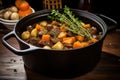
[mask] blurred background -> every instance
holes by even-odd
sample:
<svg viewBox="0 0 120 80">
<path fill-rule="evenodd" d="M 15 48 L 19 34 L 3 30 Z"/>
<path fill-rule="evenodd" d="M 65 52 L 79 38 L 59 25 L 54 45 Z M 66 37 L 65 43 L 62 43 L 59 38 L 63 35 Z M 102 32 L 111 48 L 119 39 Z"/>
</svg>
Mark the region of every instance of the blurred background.
<svg viewBox="0 0 120 80">
<path fill-rule="evenodd" d="M 80 9 L 87 10 L 93 13 L 97 13 L 106 15 L 107 16 L 113 18 L 111 19 L 115 19 L 120 25 L 120 19 L 119 21 L 120 17 L 119 6 L 118 8 L 119 4 L 119 3 L 118 1 L 120 0 L 114 0 L 116 1 L 108 0 L 110 1 L 100 0 L 61 0 L 62 1 L 62 6 L 66 5 L 70 7 L 71 8 L 75 8 Z M 49 0 L 25 0 L 28 1 L 33 8 L 37 11 L 44 9 L 43 4 L 44 1 L 51 1 Z M 15 0 L 0 0 L 0 6 L 4 7 L 8 7 L 9 6 L 14 5 Z M 57 1 L 61 1 L 59 0 L 57 0 Z"/>
</svg>

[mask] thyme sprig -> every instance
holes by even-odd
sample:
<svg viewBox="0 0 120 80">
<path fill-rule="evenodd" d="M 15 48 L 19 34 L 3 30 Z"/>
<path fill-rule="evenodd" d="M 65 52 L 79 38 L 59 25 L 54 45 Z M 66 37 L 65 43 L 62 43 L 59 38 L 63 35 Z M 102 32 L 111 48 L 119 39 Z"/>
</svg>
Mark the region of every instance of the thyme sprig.
<svg viewBox="0 0 120 80">
<path fill-rule="evenodd" d="M 92 39 L 92 37 L 88 29 L 84 28 L 82 24 L 82 20 L 81 22 L 78 18 L 75 18 L 75 14 L 74 16 L 71 10 L 70 12 L 70 7 L 69 9 L 66 5 L 63 9 L 64 9 L 64 13 L 61 13 L 57 10 L 53 9 L 51 15 L 52 16 L 48 16 L 53 19 L 58 20 L 67 24 L 69 26 L 66 26 L 66 29 L 76 34 L 87 37 L 88 39 Z"/>
</svg>

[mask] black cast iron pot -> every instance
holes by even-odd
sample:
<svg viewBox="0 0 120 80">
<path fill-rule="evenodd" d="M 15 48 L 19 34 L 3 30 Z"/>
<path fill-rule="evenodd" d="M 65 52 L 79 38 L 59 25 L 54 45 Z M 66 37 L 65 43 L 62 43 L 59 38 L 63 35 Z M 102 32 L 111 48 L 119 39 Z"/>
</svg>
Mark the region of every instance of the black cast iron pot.
<svg viewBox="0 0 120 80">
<path fill-rule="evenodd" d="M 87 73 L 92 70 L 93 70 L 99 61 L 102 53 L 102 45 L 108 30 L 106 23 L 99 17 L 92 13 L 80 10 L 72 9 L 71 9 L 75 15 L 79 17 L 84 22 L 88 22 L 95 26 L 97 26 L 98 30 L 102 32 L 103 34 L 100 40 L 97 42 L 86 47 L 82 48 L 75 49 L 69 50 L 49 50 L 38 47 L 33 46 L 23 41 L 20 37 L 21 33 L 26 29 L 26 26 L 33 24 L 41 20 L 45 20 L 47 16 L 51 13 L 51 10 L 44 10 L 36 12 L 30 15 L 25 17 L 22 19 L 15 25 L 14 30 L 7 34 L 2 38 L 3 44 L 10 50 L 17 55 L 19 55 L 23 57 L 23 60 L 26 67 L 38 73 L 52 77 L 64 78 L 73 77 Z M 20 51 L 19 49 L 17 49 L 8 43 L 7 40 L 11 38 L 11 37 L 15 37 L 19 43 L 20 47 Z"/>
</svg>

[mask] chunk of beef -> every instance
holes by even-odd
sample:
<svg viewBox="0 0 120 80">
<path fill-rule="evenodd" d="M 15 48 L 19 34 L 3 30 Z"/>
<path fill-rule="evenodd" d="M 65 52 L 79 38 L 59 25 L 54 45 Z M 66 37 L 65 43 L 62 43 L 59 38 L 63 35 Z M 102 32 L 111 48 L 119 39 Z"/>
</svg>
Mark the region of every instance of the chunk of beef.
<svg viewBox="0 0 120 80">
<path fill-rule="evenodd" d="M 92 35 L 97 33 L 97 28 L 96 27 L 92 27 L 90 28 L 89 29 L 89 30 Z"/>
<path fill-rule="evenodd" d="M 51 47 L 53 45 L 51 41 L 47 41 L 39 40 L 39 46 L 50 46 Z"/>
<path fill-rule="evenodd" d="M 27 25 L 27 31 L 31 32 L 33 30 L 33 26 L 29 25 L 28 27 Z"/>
<path fill-rule="evenodd" d="M 59 27 L 56 27 L 52 28 L 49 32 L 50 35 L 56 37 L 54 36 L 59 36 L 57 35 L 61 32 Z"/>
<path fill-rule="evenodd" d="M 30 44 L 38 46 L 39 38 L 30 38 L 29 41 Z"/>
<path fill-rule="evenodd" d="M 53 27 L 52 24 L 47 24 L 46 27 L 46 28 L 49 32 Z"/>
<path fill-rule="evenodd" d="M 38 35 L 41 36 L 42 36 L 42 35 L 47 33 L 47 31 L 42 30 L 38 32 Z"/>
<path fill-rule="evenodd" d="M 60 41 L 61 41 L 61 39 L 55 38 L 51 38 L 52 43 L 56 43 Z"/>
</svg>

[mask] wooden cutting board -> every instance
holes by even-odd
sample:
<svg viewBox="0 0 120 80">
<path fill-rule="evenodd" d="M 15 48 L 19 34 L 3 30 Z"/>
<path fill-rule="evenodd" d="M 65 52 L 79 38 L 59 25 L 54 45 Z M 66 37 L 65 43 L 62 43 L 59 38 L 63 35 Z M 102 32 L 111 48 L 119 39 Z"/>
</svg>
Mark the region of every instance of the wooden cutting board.
<svg viewBox="0 0 120 80">
<path fill-rule="evenodd" d="M 109 32 L 104 41 L 102 51 L 110 54 L 116 55 L 120 57 L 120 29 L 117 29 L 111 32 Z"/>
</svg>

